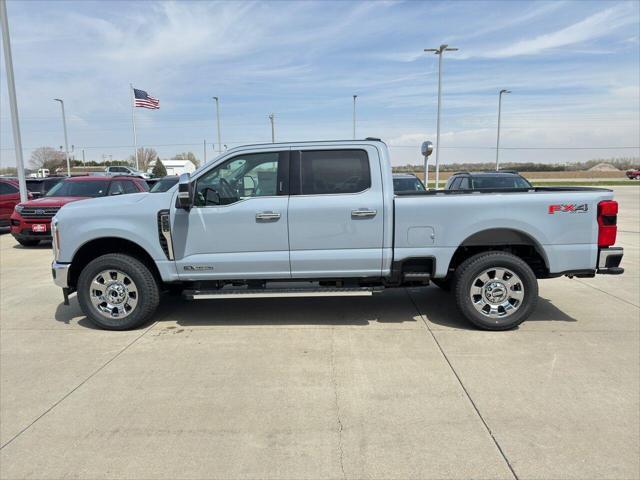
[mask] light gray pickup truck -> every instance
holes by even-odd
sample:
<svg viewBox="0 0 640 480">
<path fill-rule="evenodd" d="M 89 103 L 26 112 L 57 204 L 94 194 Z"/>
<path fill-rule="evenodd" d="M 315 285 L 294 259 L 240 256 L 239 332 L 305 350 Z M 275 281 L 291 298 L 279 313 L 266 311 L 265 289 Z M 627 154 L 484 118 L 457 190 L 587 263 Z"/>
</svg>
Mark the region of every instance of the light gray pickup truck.
<svg viewBox="0 0 640 480">
<path fill-rule="evenodd" d="M 65 300 L 75 291 L 84 314 L 103 329 L 132 329 L 150 320 L 159 303 L 161 292 L 179 290 L 187 299 L 330 296 L 365 296 L 389 288 L 433 284 L 452 290 L 456 305 L 463 316 L 480 328 L 495 330 L 511 329 L 526 319 L 535 307 L 538 294 L 537 280 L 562 276 L 592 277 L 596 274 L 620 274 L 623 249 L 615 247 L 617 205 L 610 190 L 591 188 L 536 188 L 490 191 L 431 191 L 394 193 L 389 153 L 385 144 L 376 138 L 357 141 L 308 142 L 243 146 L 229 151 L 191 174 L 184 174 L 175 187 L 160 193 L 142 193 L 69 203 L 53 217 L 54 282 L 63 289 Z"/>
</svg>

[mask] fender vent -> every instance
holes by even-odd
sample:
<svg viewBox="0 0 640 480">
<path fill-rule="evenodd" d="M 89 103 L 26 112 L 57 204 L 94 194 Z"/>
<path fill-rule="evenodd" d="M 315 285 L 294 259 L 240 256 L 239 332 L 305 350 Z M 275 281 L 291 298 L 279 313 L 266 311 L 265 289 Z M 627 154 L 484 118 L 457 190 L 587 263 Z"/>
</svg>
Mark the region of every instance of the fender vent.
<svg viewBox="0 0 640 480">
<path fill-rule="evenodd" d="M 168 260 L 174 260 L 171 235 L 170 212 L 169 210 L 160 210 L 157 215 L 158 235 L 161 247 Z"/>
</svg>

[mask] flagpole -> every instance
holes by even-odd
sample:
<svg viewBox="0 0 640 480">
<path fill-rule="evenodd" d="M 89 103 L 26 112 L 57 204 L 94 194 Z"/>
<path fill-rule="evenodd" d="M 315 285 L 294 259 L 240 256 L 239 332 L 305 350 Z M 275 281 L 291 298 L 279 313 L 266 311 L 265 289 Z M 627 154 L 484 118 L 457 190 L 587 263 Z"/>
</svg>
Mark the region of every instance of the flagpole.
<svg viewBox="0 0 640 480">
<path fill-rule="evenodd" d="M 132 84 L 130 84 L 131 98 L 132 120 L 133 129 L 134 149 L 134 157 L 135 161 L 136 169 L 139 169 L 138 158 L 137 136 L 136 133 L 135 110 L 134 92 Z"/>
</svg>

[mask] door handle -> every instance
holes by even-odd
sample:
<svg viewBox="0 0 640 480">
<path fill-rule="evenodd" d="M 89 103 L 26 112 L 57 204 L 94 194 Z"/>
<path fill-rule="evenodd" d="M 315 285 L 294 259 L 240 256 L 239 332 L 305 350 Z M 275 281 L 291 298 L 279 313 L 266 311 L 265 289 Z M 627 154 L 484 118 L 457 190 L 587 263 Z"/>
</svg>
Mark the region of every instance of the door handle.
<svg viewBox="0 0 640 480">
<path fill-rule="evenodd" d="M 359 218 L 368 218 L 375 217 L 377 213 L 377 211 L 376 210 L 368 209 L 361 208 L 361 209 L 352 210 L 351 213 L 352 217 Z"/>
<path fill-rule="evenodd" d="M 277 220 L 281 218 L 281 214 L 276 212 L 272 212 L 268 211 L 270 212 L 260 212 L 256 213 L 256 220 L 261 221 Z"/>
</svg>

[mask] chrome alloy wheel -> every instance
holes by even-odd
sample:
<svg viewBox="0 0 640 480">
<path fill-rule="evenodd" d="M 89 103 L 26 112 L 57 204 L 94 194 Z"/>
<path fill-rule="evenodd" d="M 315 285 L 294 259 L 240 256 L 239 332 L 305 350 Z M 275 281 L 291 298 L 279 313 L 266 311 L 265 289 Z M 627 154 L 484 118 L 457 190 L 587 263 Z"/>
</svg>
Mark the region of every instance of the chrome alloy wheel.
<svg viewBox="0 0 640 480">
<path fill-rule="evenodd" d="M 470 297 L 473 305 L 476 310 L 485 316 L 494 319 L 498 319 L 508 317 L 514 313 L 519 309 L 523 302 L 525 292 L 523 282 L 512 270 L 505 268 L 491 268 L 482 272 L 473 280 L 470 290 Z"/>
<path fill-rule="evenodd" d="M 101 272 L 94 277 L 90 285 L 90 299 L 92 304 L 101 315 L 110 319 L 121 319 L 126 317 L 134 311 L 138 302 L 138 291 L 136 286 L 130 276 L 118 270 L 109 269 Z"/>
</svg>

